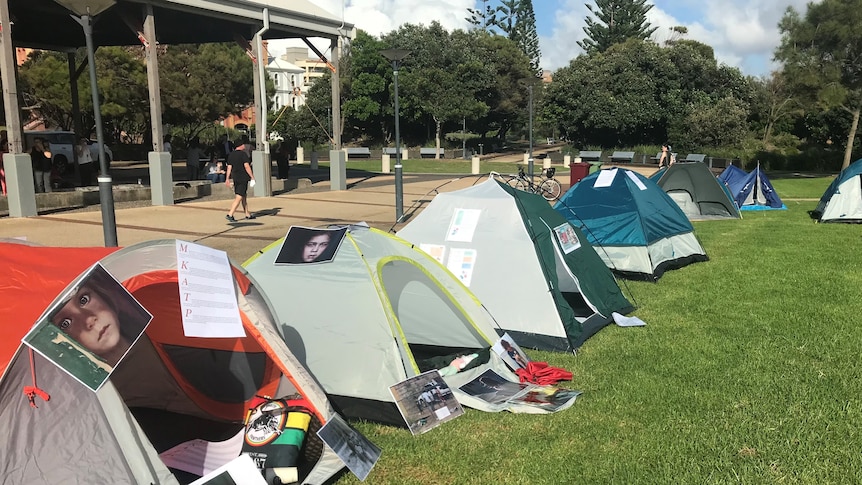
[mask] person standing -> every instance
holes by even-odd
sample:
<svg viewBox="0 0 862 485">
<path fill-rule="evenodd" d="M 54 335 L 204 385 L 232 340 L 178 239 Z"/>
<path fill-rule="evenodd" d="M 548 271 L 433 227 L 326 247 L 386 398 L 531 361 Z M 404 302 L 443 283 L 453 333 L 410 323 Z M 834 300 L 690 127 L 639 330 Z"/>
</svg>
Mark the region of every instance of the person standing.
<svg viewBox="0 0 862 485">
<path fill-rule="evenodd" d="M 76 147 L 80 180 L 81 180 L 81 186 L 85 187 L 93 184 L 93 176 L 95 172 L 95 164 L 93 160 L 88 139 L 82 137 Z"/>
<path fill-rule="evenodd" d="M 42 138 L 35 138 L 33 142 L 33 146 L 30 153 L 32 166 L 34 175 L 35 188 L 36 192 L 52 192 L 51 180 L 52 162 L 52 154 L 45 146 Z"/>
<path fill-rule="evenodd" d="M 286 142 L 282 141 L 279 145 L 275 158 L 277 166 L 277 179 L 288 179 L 289 175 L 289 163 L 290 157 L 289 148 Z"/>
<path fill-rule="evenodd" d="M 670 145 L 666 143 L 662 145 L 661 150 L 661 155 L 659 161 L 659 169 L 664 168 L 669 166 L 671 162 L 671 149 Z"/>
<path fill-rule="evenodd" d="M 255 216 L 249 211 L 247 201 L 247 191 L 250 183 L 254 178 L 251 167 L 251 162 L 243 144 L 240 140 L 236 145 L 234 151 L 229 154 L 227 158 L 227 170 L 225 183 L 229 186 L 233 186 L 235 194 L 235 198 L 226 216 L 227 222 L 236 222 L 234 214 L 241 204 L 241 206 L 246 215 L 246 219 L 255 219 Z"/>
<path fill-rule="evenodd" d="M 191 141 L 188 148 L 187 153 L 186 166 L 187 164 L 187 177 L 189 181 L 200 179 L 200 160 L 203 154 L 203 149 L 200 144 L 200 141 L 198 137 L 194 137 Z"/>
</svg>

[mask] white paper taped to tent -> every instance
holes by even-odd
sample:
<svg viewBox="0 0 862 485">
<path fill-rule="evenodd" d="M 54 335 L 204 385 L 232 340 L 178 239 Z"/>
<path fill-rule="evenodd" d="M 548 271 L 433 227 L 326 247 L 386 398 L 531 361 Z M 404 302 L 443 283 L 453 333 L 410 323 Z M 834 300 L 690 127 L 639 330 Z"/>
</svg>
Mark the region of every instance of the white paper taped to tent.
<svg viewBox="0 0 862 485">
<path fill-rule="evenodd" d="M 610 170 L 604 170 L 600 171 L 598 176 L 593 186 L 597 188 L 602 187 L 608 187 L 612 184 L 615 177 L 617 173 L 617 169 L 612 169 Z"/>
<path fill-rule="evenodd" d="M 177 240 L 176 247 L 178 285 L 182 315 L 183 330 L 186 336 L 199 337 L 241 338 L 246 336 L 241 319 L 237 299 L 235 293 L 233 276 L 227 254 L 223 251 L 193 243 Z"/>
<path fill-rule="evenodd" d="M 226 465 L 239 456 L 241 452 L 245 433 L 245 429 L 241 429 L 235 436 L 224 441 L 212 442 L 200 439 L 196 439 L 181 443 L 159 454 L 162 461 L 166 466 L 198 475 L 203 476 L 207 475 Z"/>
<path fill-rule="evenodd" d="M 615 312 L 612 315 L 615 322 L 618 326 L 625 327 L 640 326 L 644 326 L 647 324 L 636 316 L 628 317 Z"/>
<path fill-rule="evenodd" d="M 237 485 L 266 485 L 267 483 L 256 467 L 253 460 L 249 455 L 243 454 L 218 469 L 214 470 L 212 473 L 193 482 L 189 485 L 205 485 L 211 483 L 233 483 Z"/>
</svg>

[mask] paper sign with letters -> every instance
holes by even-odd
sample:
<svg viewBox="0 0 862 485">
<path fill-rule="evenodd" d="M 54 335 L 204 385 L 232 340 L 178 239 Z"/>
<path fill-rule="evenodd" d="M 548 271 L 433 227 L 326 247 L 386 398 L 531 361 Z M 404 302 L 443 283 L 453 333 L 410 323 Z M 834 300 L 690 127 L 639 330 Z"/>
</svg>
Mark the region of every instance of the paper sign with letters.
<svg viewBox="0 0 862 485">
<path fill-rule="evenodd" d="M 190 337 L 206 337 L 229 338 L 245 337 L 245 333 L 239 311 L 231 266 L 225 252 L 193 243 L 176 240 L 178 282 L 184 334 Z"/>
</svg>

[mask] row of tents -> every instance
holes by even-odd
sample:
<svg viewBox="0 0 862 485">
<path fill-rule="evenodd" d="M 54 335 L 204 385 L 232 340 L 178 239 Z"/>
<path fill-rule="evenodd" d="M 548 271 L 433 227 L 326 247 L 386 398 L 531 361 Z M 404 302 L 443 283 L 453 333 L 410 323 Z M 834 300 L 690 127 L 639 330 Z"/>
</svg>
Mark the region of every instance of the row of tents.
<svg viewBox="0 0 862 485">
<path fill-rule="evenodd" d="M 165 464 L 159 454 L 191 440 L 219 442 L 242 430 L 243 421 L 257 396 L 304 396 L 313 415 L 298 466 L 299 483 L 323 483 L 344 467 L 332 450 L 320 443 L 314 432 L 337 415 L 405 426 L 389 386 L 438 367 L 440 358 L 485 351 L 506 332 L 521 346 L 571 352 L 582 346 L 588 337 L 613 321 L 613 313 L 627 314 L 634 308 L 585 236 L 542 198 L 489 179 L 464 191 L 440 194 L 424 213 L 396 235 L 360 225 L 340 226 L 346 235 L 329 263 L 279 265 L 281 241 L 274 242 L 242 265 L 230 262 L 244 338 L 203 338 L 184 335 L 175 240 L 154 241 L 123 248 L 48 248 L 17 242 L 0 242 L 0 261 L 7 275 L 0 287 L 0 369 L 0 476 L 11 483 L 189 483 L 193 477 Z M 21 341 L 45 310 L 69 298 L 83 276 L 97 262 L 154 317 L 106 382 L 94 392 Z M 491 351 L 487 362 L 476 368 L 444 378 L 456 395 L 461 384 L 489 369 L 517 383 L 519 378 Z M 435 258 L 419 246 L 443 248 Z"/>
<path fill-rule="evenodd" d="M 705 195 L 693 188 L 696 180 L 709 181 L 679 162 L 654 181 L 626 169 L 604 170 L 582 180 L 553 208 L 540 196 L 516 190 L 491 178 L 470 188 L 438 194 L 427 208 L 395 235 L 361 225 L 341 226 L 346 236 L 330 262 L 307 265 L 278 265 L 280 241 L 272 243 L 242 265 L 230 262 L 245 338 L 191 338 L 183 334 L 175 240 L 155 241 L 124 248 L 46 248 L 15 242 L 0 243 L 0 260 L 6 275 L 0 289 L 0 439 L 0 476 L 11 483 L 188 483 L 190 478 L 164 464 L 158 454 L 188 440 L 220 441 L 236 433 L 256 396 L 303 396 L 314 414 L 299 465 L 299 483 L 323 483 L 342 470 L 343 462 L 312 433 L 337 415 L 404 426 L 389 386 L 436 367 L 438 358 L 486 349 L 505 332 L 524 347 L 571 352 L 581 347 L 592 334 L 633 309 L 611 272 L 655 280 L 666 270 L 707 259 L 681 204 L 711 219 L 720 214 L 739 217 L 735 202 L 728 205 L 716 194 L 729 194 L 719 183 Z M 98 261 L 154 316 L 152 321 L 104 386 L 93 392 L 20 342 L 43 312 L 70 292 L 82 273 Z M 860 162 L 830 186 L 832 196 L 817 206 L 826 213 L 835 194 L 859 193 Z M 464 375 L 446 376 L 452 389 L 486 369 L 518 380 L 491 352 L 488 362 Z"/>
</svg>

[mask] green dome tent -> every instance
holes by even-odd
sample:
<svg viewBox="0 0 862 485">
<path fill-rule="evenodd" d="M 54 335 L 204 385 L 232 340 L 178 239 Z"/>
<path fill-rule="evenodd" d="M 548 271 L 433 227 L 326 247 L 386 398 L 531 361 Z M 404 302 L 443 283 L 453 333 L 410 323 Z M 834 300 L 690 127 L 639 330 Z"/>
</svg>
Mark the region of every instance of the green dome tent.
<svg viewBox="0 0 862 485">
<path fill-rule="evenodd" d="M 520 345 L 546 350 L 574 351 L 590 336 L 611 322 L 613 312 L 626 314 L 634 308 L 622 294 L 613 276 L 584 235 L 538 195 L 517 190 L 490 177 L 486 182 L 460 190 L 438 194 L 424 210 L 397 234 L 422 248 L 441 251 L 440 257 L 450 269 L 456 272 L 495 317 L 500 326 L 512 335 Z M 468 275 L 461 272 L 459 263 L 463 254 L 474 254 L 475 262 Z"/>
</svg>

